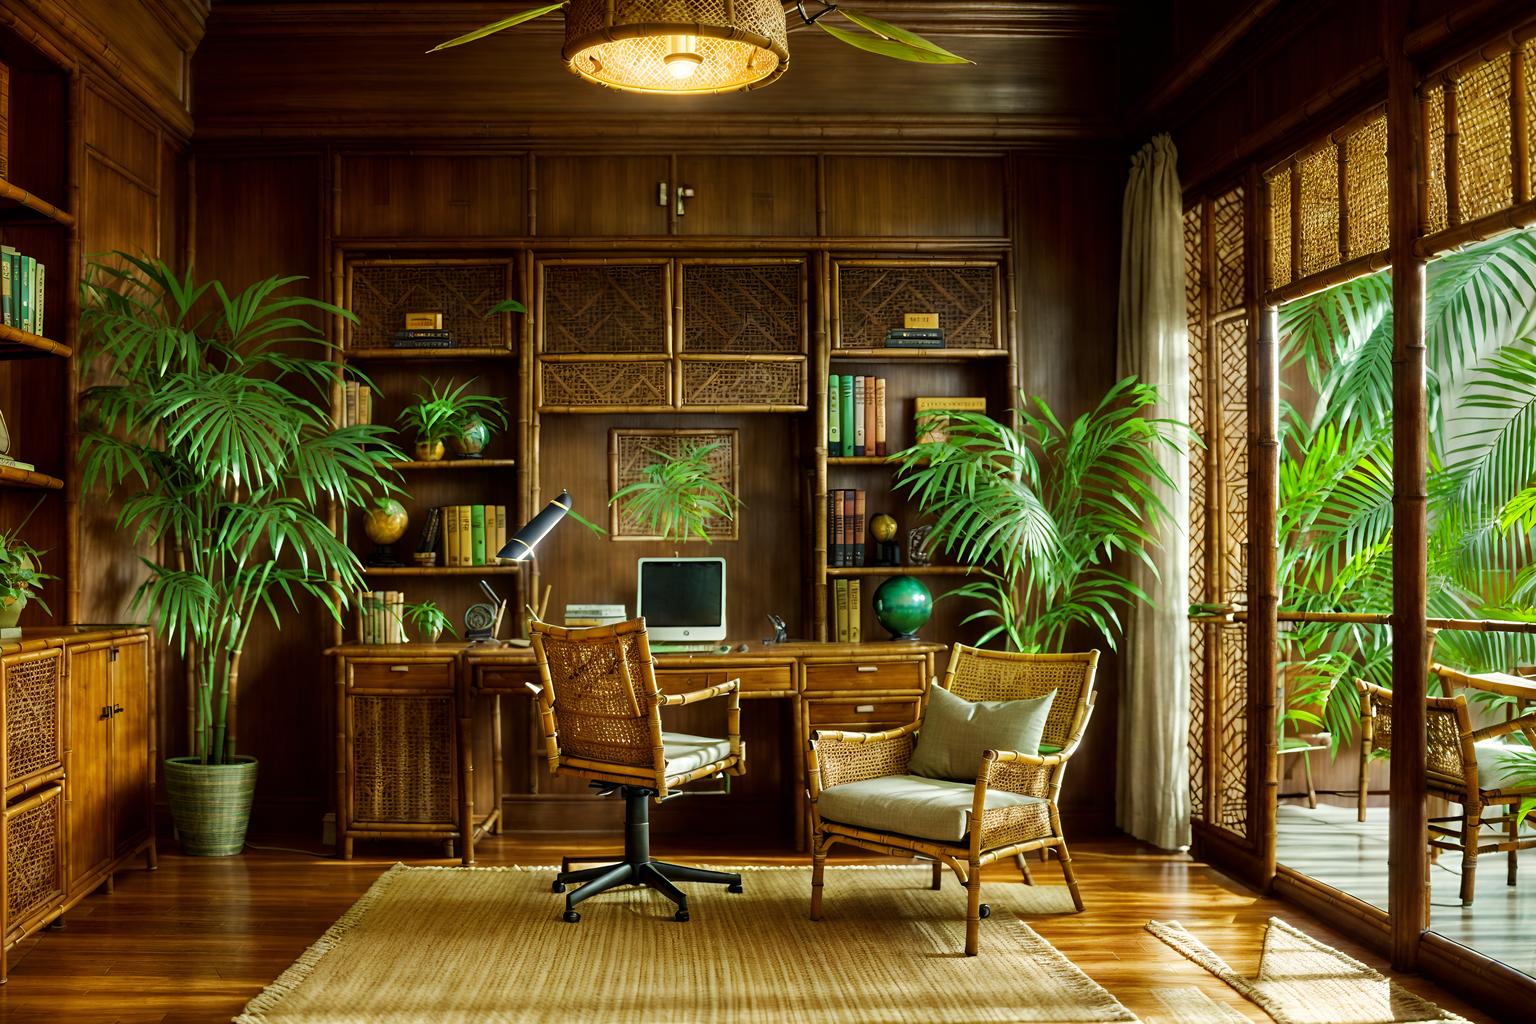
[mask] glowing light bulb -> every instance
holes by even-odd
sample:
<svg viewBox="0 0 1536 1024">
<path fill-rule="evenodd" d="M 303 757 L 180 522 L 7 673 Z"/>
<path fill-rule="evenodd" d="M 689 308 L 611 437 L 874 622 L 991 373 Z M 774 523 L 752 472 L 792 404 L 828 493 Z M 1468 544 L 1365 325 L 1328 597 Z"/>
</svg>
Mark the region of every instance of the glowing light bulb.
<svg viewBox="0 0 1536 1024">
<path fill-rule="evenodd" d="M 689 35 L 668 36 L 669 51 L 663 60 L 671 77 L 678 80 L 690 78 L 702 63 L 702 58 L 697 52 L 697 37 Z"/>
</svg>

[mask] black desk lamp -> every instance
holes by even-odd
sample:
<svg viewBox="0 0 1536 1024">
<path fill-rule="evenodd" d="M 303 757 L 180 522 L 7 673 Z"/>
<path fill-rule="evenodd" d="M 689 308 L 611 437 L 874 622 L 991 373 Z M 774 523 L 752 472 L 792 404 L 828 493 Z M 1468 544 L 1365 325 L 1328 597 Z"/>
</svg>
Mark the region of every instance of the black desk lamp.
<svg viewBox="0 0 1536 1024">
<path fill-rule="evenodd" d="M 569 493 L 563 489 L 558 496 L 552 500 L 536 515 L 519 529 L 495 555 L 498 560 L 521 562 L 532 559 L 535 548 L 570 511 L 572 503 Z M 465 639 L 471 642 L 489 641 L 495 639 L 505 612 L 506 603 L 482 579 L 481 588 L 492 599 L 492 603 L 472 605 L 465 613 Z"/>
</svg>

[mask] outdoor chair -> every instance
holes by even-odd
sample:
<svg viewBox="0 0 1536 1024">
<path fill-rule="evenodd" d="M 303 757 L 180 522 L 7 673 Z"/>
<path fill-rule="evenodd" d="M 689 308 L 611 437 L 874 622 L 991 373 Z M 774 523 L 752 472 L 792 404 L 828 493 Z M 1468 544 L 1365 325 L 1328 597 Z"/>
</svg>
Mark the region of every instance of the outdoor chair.
<svg viewBox="0 0 1536 1024">
<path fill-rule="evenodd" d="M 1062 831 L 1057 801 L 1067 763 L 1077 748 L 1092 711 L 1098 651 L 1076 654 L 1025 654 L 990 651 L 955 645 L 941 691 L 932 688 L 920 722 L 877 733 L 818 731 L 810 739 L 807 767 L 813 830 L 812 920 L 821 919 L 825 860 L 830 846 L 842 843 L 881 853 L 934 859 L 932 888 L 939 889 L 945 863 L 967 889 L 965 954 L 978 954 L 979 924 L 991 911 L 980 899 L 981 867 L 1011 856 L 1029 884 L 1031 880 L 1024 854 L 1055 850 L 1077 912 L 1083 905 Z M 1000 749 L 1000 744 L 978 741 L 991 726 L 969 727 L 994 715 L 1029 717 L 1035 743 L 1021 743 L 1029 749 Z"/>
</svg>

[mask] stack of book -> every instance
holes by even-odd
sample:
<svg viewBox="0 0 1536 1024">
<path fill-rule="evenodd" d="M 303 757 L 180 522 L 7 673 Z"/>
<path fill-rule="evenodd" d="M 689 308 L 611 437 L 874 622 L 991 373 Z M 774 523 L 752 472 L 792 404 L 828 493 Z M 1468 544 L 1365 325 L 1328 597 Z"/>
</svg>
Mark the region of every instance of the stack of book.
<svg viewBox="0 0 1536 1024">
<path fill-rule="evenodd" d="M 391 343 L 393 348 L 453 348 L 451 333 L 445 329 L 401 329 L 396 332 Z"/>
<path fill-rule="evenodd" d="M 827 448 L 829 457 L 866 456 L 883 456 L 887 454 L 886 426 L 886 380 L 870 375 L 829 375 L 828 391 Z"/>
<path fill-rule="evenodd" d="M 936 349 L 945 347 L 945 331 L 941 328 L 893 328 L 887 332 L 884 343 L 886 348 L 929 348 Z"/>
<path fill-rule="evenodd" d="M 11 457 L 5 454 L 0 454 L 0 466 L 6 467 L 29 472 L 35 471 L 35 465 L 31 463 L 22 461 Z"/>
<path fill-rule="evenodd" d="M 44 322 L 45 267 L 32 257 L 22 254 L 12 246 L 0 244 L 0 308 L 3 312 L 3 325 L 33 334 L 42 335 Z"/>
<path fill-rule="evenodd" d="M 835 489 L 828 492 L 828 567 L 855 567 L 865 565 L 866 527 L 866 492 L 862 490 Z"/>
<path fill-rule="evenodd" d="M 427 539 L 426 534 L 435 529 L 441 534 L 443 541 L 443 564 L 449 567 L 499 565 L 497 554 L 506 543 L 507 510 L 505 505 L 455 505 L 433 510 L 439 514 L 435 525 L 430 514 L 424 531 L 423 544 Z"/>
<path fill-rule="evenodd" d="M 360 642 L 367 644 L 393 644 L 406 642 L 404 627 L 404 594 L 399 591 L 370 591 L 358 594 L 358 629 Z"/>
<path fill-rule="evenodd" d="M 834 640 L 839 642 L 856 643 L 862 642 L 861 620 L 862 616 L 861 583 L 860 579 L 835 579 L 833 583 L 833 628 Z"/>
<path fill-rule="evenodd" d="M 564 625 L 568 627 L 585 627 L 615 624 L 626 621 L 625 606 L 621 604 L 566 604 L 564 612 Z"/>
<path fill-rule="evenodd" d="M 355 381 L 346 381 L 343 387 L 343 401 L 340 427 L 346 427 L 371 424 L 371 407 L 372 389 Z"/>
</svg>

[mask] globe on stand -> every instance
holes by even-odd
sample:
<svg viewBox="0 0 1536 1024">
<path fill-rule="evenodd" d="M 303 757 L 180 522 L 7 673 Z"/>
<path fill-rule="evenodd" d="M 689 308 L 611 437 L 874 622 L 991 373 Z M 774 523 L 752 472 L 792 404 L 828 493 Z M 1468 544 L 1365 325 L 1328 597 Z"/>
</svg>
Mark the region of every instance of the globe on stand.
<svg viewBox="0 0 1536 1024">
<path fill-rule="evenodd" d="M 898 527 L 896 520 L 890 515 L 882 513 L 874 516 L 870 522 L 870 531 L 876 542 L 875 556 L 873 564 L 879 566 L 891 566 L 900 565 L 899 545 L 894 541 Z"/>
<path fill-rule="evenodd" d="M 363 523 L 364 533 L 376 546 L 366 561 L 370 566 L 383 567 L 397 567 L 403 564 L 395 558 L 392 545 L 403 536 L 408 524 L 408 515 L 403 505 L 395 498 L 381 498 L 376 500 L 364 515 Z"/>
<path fill-rule="evenodd" d="M 891 577 L 881 584 L 874 593 L 872 603 L 877 620 L 890 633 L 893 640 L 917 640 L 917 631 L 930 617 L 933 606 L 933 598 L 927 587 L 916 577 L 900 575 Z"/>
</svg>

